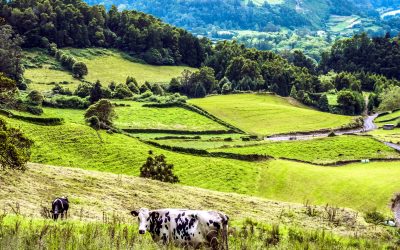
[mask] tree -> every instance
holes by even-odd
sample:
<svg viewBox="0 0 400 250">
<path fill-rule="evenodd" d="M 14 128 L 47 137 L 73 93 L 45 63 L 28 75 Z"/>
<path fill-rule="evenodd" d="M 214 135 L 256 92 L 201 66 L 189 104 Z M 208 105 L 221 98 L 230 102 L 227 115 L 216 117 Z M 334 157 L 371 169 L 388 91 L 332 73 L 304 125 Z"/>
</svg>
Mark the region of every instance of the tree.
<svg viewBox="0 0 400 250">
<path fill-rule="evenodd" d="M 88 69 L 85 63 L 81 62 L 77 62 L 73 64 L 72 68 L 72 72 L 76 78 L 82 78 L 88 74 Z"/>
<path fill-rule="evenodd" d="M 365 104 L 364 99 L 361 93 L 356 92 L 349 90 L 341 90 L 338 94 L 337 101 L 339 106 L 342 111 L 343 114 L 350 115 L 356 115 L 361 114 L 364 110 Z"/>
<path fill-rule="evenodd" d="M 22 54 L 22 50 L 20 46 L 22 44 L 23 40 L 19 35 L 15 34 L 11 26 L 7 25 L 0 25 L 0 72 L 4 72 L 6 76 L 10 77 L 18 83 L 22 82 L 23 76 L 23 69 L 21 61 L 23 56 Z"/>
<path fill-rule="evenodd" d="M 122 84 L 118 84 L 113 94 L 113 97 L 118 99 L 122 99 L 130 97 L 134 96 L 133 95 L 131 91 L 128 87 L 127 85 L 120 83 Z"/>
<path fill-rule="evenodd" d="M 3 170 L 7 169 L 20 170 L 26 170 L 26 164 L 29 160 L 31 154 L 30 149 L 33 144 L 33 142 L 24 135 L 19 129 L 9 128 L 6 124 L 4 120 L 0 119 L 0 166 Z"/>
<path fill-rule="evenodd" d="M 7 77 L 4 73 L 0 72 L 0 106 L 7 106 L 5 107 L 11 106 L 15 102 L 15 98 L 18 92 L 18 90 L 15 81 Z"/>
<path fill-rule="evenodd" d="M 168 87 L 168 91 L 172 93 L 176 93 L 181 91 L 181 85 L 180 81 L 176 78 L 172 78 Z"/>
<path fill-rule="evenodd" d="M 92 104 L 98 101 L 102 98 L 103 98 L 103 94 L 102 87 L 100 81 L 97 81 L 93 87 L 90 92 L 90 96 L 89 100 Z"/>
<path fill-rule="evenodd" d="M 345 89 L 351 89 L 357 91 L 361 90 L 361 83 L 353 74 L 345 72 L 341 72 L 336 76 L 334 80 L 336 89 L 339 91 Z"/>
<path fill-rule="evenodd" d="M 179 182 L 179 180 L 178 176 L 174 175 L 173 171 L 174 165 L 172 164 L 168 164 L 166 161 L 166 157 L 163 155 L 153 155 L 153 151 L 149 151 L 149 156 L 146 161 L 147 162 L 141 166 L 140 171 L 140 177 L 147 178 L 164 182 L 175 183 Z"/>
<path fill-rule="evenodd" d="M 74 94 L 82 98 L 84 98 L 91 95 L 91 92 L 93 88 L 94 87 L 92 83 L 84 82 L 82 83 L 80 83 L 75 91 L 75 93 Z"/>
<path fill-rule="evenodd" d="M 318 107 L 321 111 L 328 112 L 329 110 L 329 104 L 328 99 L 326 94 L 324 94 L 319 98 L 318 103 Z"/>
<path fill-rule="evenodd" d="M 100 128 L 108 128 L 113 125 L 112 124 L 113 119 L 117 116 L 114 110 L 113 106 L 110 101 L 103 99 L 101 100 L 100 100 L 96 103 L 90 106 L 86 111 L 84 116 L 89 123 L 91 119 L 95 119 L 91 117 L 97 117 L 100 123 Z"/>
<path fill-rule="evenodd" d="M 297 97 L 297 90 L 295 85 L 293 85 L 291 89 L 290 96 L 291 97 L 296 99 Z"/>
<path fill-rule="evenodd" d="M 164 91 L 160 85 L 156 83 L 154 85 L 153 83 L 151 90 L 153 94 L 161 96 L 164 95 Z"/>
<path fill-rule="evenodd" d="M 44 99 L 44 97 L 42 93 L 36 90 L 32 90 L 28 95 L 28 102 L 32 105 L 37 106 L 41 106 Z"/>
<path fill-rule="evenodd" d="M 381 102 L 378 109 L 381 111 L 391 111 L 400 108 L 400 87 L 398 86 L 392 86 L 394 85 L 390 86 L 382 92 L 379 96 L 379 98 Z"/>
</svg>

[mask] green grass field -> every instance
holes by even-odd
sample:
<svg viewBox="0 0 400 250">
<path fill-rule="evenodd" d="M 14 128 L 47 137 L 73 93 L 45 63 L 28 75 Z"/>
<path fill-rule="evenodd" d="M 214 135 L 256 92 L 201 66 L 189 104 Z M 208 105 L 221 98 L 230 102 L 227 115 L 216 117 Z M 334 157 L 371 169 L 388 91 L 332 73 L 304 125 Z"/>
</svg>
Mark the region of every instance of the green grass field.
<svg viewBox="0 0 400 250">
<path fill-rule="evenodd" d="M 71 244 L 78 249 L 160 249 L 160 246 L 153 243 L 149 234 L 139 236 L 138 231 L 137 219 L 130 216 L 129 211 L 142 207 L 153 209 L 168 207 L 177 207 L 193 209 L 216 210 L 226 213 L 230 218 L 229 244 L 231 249 L 302 249 L 307 246 L 318 249 L 332 245 L 337 249 L 347 249 L 354 244 L 366 246 L 362 249 L 373 249 L 395 239 L 394 230 L 380 225 L 375 226 L 365 223 L 364 215 L 350 209 L 337 209 L 334 220 L 328 220 L 328 210 L 323 206 L 312 206 L 313 215 L 307 214 L 305 205 L 301 204 L 272 201 L 245 195 L 218 192 L 175 184 L 168 184 L 136 177 L 71 168 L 29 164 L 27 172 L 22 173 L 16 172 L 0 173 L 0 205 L 2 209 L 0 213 L 0 249 L 35 249 L 39 248 L 54 249 L 63 249 Z M 51 200 L 60 195 L 68 195 L 71 203 L 68 220 L 56 222 L 40 218 L 43 207 L 49 208 Z M 267 243 L 273 225 L 279 226 L 279 240 L 272 245 Z M 322 232 L 321 227 L 330 232 Z"/>
<path fill-rule="evenodd" d="M 243 154 L 264 154 L 279 158 L 281 157 L 286 158 L 322 164 L 332 163 L 340 161 L 368 159 L 373 158 L 400 158 L 400 154 L 393 149 L 369 137 L 361 136 L 339 136 L 335 137 L 323 138 L 318 139 L 301 141 L 279 142 L 273 142 L 256 146 L 241 147 L 237 147 L 222 149 L 215 149 L 215 151 L 219 151 Z"/>
<path fill-rule="evenodd" d="M 134 58 L 130 58 L 127 54 L 115 50 L 99 49 L 67 49 L 68 52 L 87 65 L 89 72 L 85 79 L 92 82 L 99 80 L 104 84 L 108 85 L 112 81 L 119 83 L 125 82 L 126 78 L 129 76 L 135 77 L 139 83 L 144 83 L 145 81 L 154 82 L 159 82 L 164 83 L 168 82 L 174 77 L 180 76 L 184 69 L 195 70 L 192 68 L 181 66 L 156 66 L 135 62 Z"/>
<path fill-rule="evenodd" d="M 181 108 L 176 107 L 170 108 L 155 108 L 141 107 L 145 103 L 141 103 L 130 101 L 111 101 L 114 103 L 129 105 L 129 107 L 116 107 L 115 110 L 118 116 L 115 122 L 115 126 L 119 128 L 162 129 L 195 131 L 218 130 L 227 130 L 226 127 L 215 122 L 206 117 L 191 111 Z"/>
<path fill-rule="evenodd" d="M 239 138 L 235 139 L 233 138 L 229 141 L 223 140 L 225 139 L 217 136 L 214 136 L 214 138 L 191 139 L 181 139 L 159 140 L 154 140 L 158 143 L 165 145 L 181 147 L 186 148 L 191 148 L 208 150 L 211 149 L 217 149 L 214 151 L 220 151 L 219 148 L 231 147 L 236 146 L 247 146 L 266 143 L 266 141 L 244 141 Z"/>
<path fill-rule="evenodd" d="M 135 77 L 139 83 L 144 83 L 145 81 L 167 83 L 174 77 L 180 76 L 184 69 L 195 70 L 192 68 L 181 66 L 156 66 L 142 63 L 138 60 L 120 51 L 96 48 L 90 48 L 86 49 L 66 49 L 66 51 L 71 54 L 79 60 L 87 64 L 89 71 L 89 75 L 84 79 L 93 82 L 100 80 L 105 86 L 112 82 L 121 83 L 125 81 L 128 76 Z M 62 69 L 61 64 L 42 50 L 36 49 L 24 51 L 25 58 L 24 63 L 27 68 L 23 76 L 30 82 L 29 89 L 43 91 L 49 91 L 53 88 L 55 83 L 67 81 L 69 84 L 63 86 L 68 88 L 73 91 L 76 89 L 80 81 L 74 78 L 70 72 Z"/>
<path fill-rule="evenodd" d="M 71 115 L 61 114 L 69 110 L 57 110 L 60 117 L 69 117 L 63 125 L 47 127 L 6 118 L 10 125 L 21 128 L 35 143 L 32 150 L 32 161 L 39 163 L 72 167 L 137 176 L 141 165 L 145 162 L 149 149 L 158 154 L 165 154 L 168 162 L 175 164 L 175 172 L 179 177 L 183 185 L 187 185 L 225 192 L 232 192 L 257 196 L 285 201 L 303 202 L 307 199 L 322 205 L 326 203 L 357 209 L 361 211 L 376 208 L 388 214 L 387 203 L 392 195 L 400 189 L 400 184 L 396 180 L 400 173 L 399 162 L 388 163 L 354 164 L 338 168 L 320 167 L 287 161 L 277 160 L 262 162 L 249 162 L 220 158 L 202 157 L 172 152 L 159 149 L 144 144 L 138 140 L 121 134 L 109 134 L 104 131 L 97 132 L 85 125 L 80 121 L 74 122 L 74 116 L 78 117 L 78 114 Z M 370 190 L 365 193 L 359 190 Z"/>
<path fill-rule="evenodd" d="M 216 96 L 200 99 L 191 99 L 189 102 L 197 105 L 223 120 L 249 133 L 261 135 L 268 135 L 284 133 L 308 131 L 323 129 L 332 129 L 347 125 L 353 121 L 353 117 L 344 116 L 331 114 L 317 111 L 307 107 L 289 98 L 283 98 L 278 96 L 266 94 L 235 94 L 237 95 Z"/>
<path fill-rule="evenodd" d="M 55 86 L 55 82 L 56 83 L 67 81 L 69 84 L 62 86 L 67 87 L 71 90 L 77 89 L 76 88 L 80 82 L 80 81 L 74 78 L 71 73 L 63 69 L 60 63 L 56 59 L 45 52 L 45 50 L 39 49 L 31 49 L 23 51 L 24 58 L 23 59 L 23 63 L 26 69 L 25 68 L 24 76 L 28 83 L 29 90 L 49 91 Z"/>
<path fill-rule="evenodd" d="M 68 84 L 62 84 L 63 87 L 66 87 L 73 91 L 76 89 L 80 82 L 80 81 L 74 78 L 69 72 L 65 71 L 46 68 L 35 68 L 31 69 L 26 69 L 24 75 L 26 79 L 30 80 L 30 83 L 28 85 L 29 90 L 50 91 L 56 85 L 53 83 L 59 83 L 67 80 Z"/>
<path fill-rule="evenodd" d="M 375 130 L 368 133 L 369 134 L 382 141 L 389 142 L 393 143 L 400 144 L 400 129 L 389 130 L 377 129 L 379 130 Z"/>
<path fill-rule="evenodd" d="M 380 123 L 386 121 L 390 120 L 394 120 L 400 118 L 400 110 L 398 111 L 392 112 L 386 115 L 381 116 L 376 118 L 375 121 L 376 122 Z"/>
</svg>

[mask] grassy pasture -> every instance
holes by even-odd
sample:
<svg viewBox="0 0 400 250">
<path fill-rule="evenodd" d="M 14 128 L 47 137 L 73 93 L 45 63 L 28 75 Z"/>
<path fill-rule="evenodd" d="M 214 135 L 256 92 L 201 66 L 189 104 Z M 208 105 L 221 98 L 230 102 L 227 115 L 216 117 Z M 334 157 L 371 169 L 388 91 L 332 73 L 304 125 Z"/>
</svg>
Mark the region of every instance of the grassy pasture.
<svg viewBox="0 0 400 250">
<path fill-rule="evenodd" d="M 63 86 L 67 87 L 71 90 L 75 90 L 78 85 L 80 81 L 74 78 L 71 73 L 63 69 L 60 63 L 53 57 L 47 54 L 44 50 L 38 49 L 30 49 L 23 52 L 24 56 L 23 63 L 26 69 L 24 75 L 24 76 L 29 82 L 28 86 L 30 90 L 49 91 L 56 85 L 54 83 L 64 82 L 65 81 L 69 83 L 69 84 Z"/>
<path fill-rule="evenodd" d="M 381 116 L 376 118 L 375 121 L 376 122 L 381 123 L 379 122 L 383 122 L 389 120 L 394 120 L 400 118 L 400 110 L 398 111 L 392 112 L 386 115 Z"/>
<path fill-rule="evenodd" d="M 215 136 L 214 138 L 191 139 L 178 139 L 162 140 L 158 140 L 155 142 L 165 145 L 181 147 L 186 148 L 191 148 L 209 150 L 213 149 L 216 151 L 223 151 L 218 149 L 227 147 L 240 146 L 246 146 L 267 143 L 264 141 L 243 141 L 239 138 L 237 139 L 233 139 L 229 141 L 225 141 L 223 138 Z"/>
<path fill-rule="evenodd" d="M 183 248 L 171 245 L 165 246 L 153 242 L 149 234 L 141 235 L 137 234 L 137 226 L 132 224 L 118 221 L 96 222 L 67 221 L 57 223 L 47 220 L 17 216 L 4 216 L 0 222 L 0 229 L 2 233 L 0 240 L 0 248 L 5 250 L 26 249 L 139 249 L 147 250 L 168 249 L 174 250 Z M 277 250 L 290 249 L 352 249 L 356 248 L 365 249 L 396 249 L 394 230 L 382 233 L 387 237 L 379 235 L 379 237 L 353 236 L 338 236 L 329 232 L 318 230 L 308 230 L 303 227 L 283 227 L 279 225 L 267 225 L 253 221 L 249 221 L 238 227 L 232 227 L 228 240 L 230 249 L 273 249 Z M 209 249 L 202 247 L 198 249 Z"/>
<path fill-rule="evenodd" d="M 66 51 L 75 56 L 78 60 L 83 61 L 87 65 L 89 72 L 85 79 L 92 82 L 99 80 L 104 84 L 108 84 L 113 81 L 117 83 L 125 82 L 126 78 L 129 76 L 135 77 L 139 83 L 144 83 L 145 81 L 154 82 L 169 82 L 174 77 L 180 76 L 184 69 L 195 70 L 192 68 L 181 66 L 156 66 L 142 63 L 122 52 L 115 50 L 99 49 L 93 48 L 91 49 L 67 49 Z"/>
<path fill-rule="evenodd" d="M 243 154 L 264 154 L 273 156 L 278 158 L 282 157 L 292 159 L 324 164 L 347 160 L 357 160 L 375 158 L 399 158 L 400 154 L 393 149 L 369 137 L 359 136 L 338 136 L 336 137 L 322 138 L 311 140 L 283 142 L 273 142 L 255 146 L 241 147 L 235 147 L 223 149 L 217 149 L 214 151 L 219 151 Z"/>
<path fill-rule="evenodd" d="M 174 77 L 180 76 L 184 69 L 194 70 L 193 68 L 181 66 L 157 66 L 146 64 L 120 51 L 96 48 L 90 48 L 86 49 L 67 49 L 63 50 L 71 54 L 79 60 L 87 64 L 89 71 L 89 75 L 84 79 L 93 82 L 100 80 L 105 86 L 113 81 L 120 83 L 124 82 L 128 76 L 132 76 L 136 78 L 140 84 L 146 81 L 153 82 L 168 82 Z M 54 83 L 66 81 L 70 83 L 62 86 L 68 87 L 72 91 L 76 89 L 80 81 L 74 78 L 71 73 L 63 69 L 61 64 L 42 50 L 35 49 L 24 51 L 25 58 L 24 63 L 27 68 L 24 74 L 25 78 L 30 80 L 29 89 L 43 91 L 49 91 L 54 87 Z"/>
<path fill-rule="evenodd" d="M 257 177 L 259 165 L 240 161 L 215 158 L 207 158 L 175 153 L 155 148 L 142 143 L 138 139 L 119 134 L 109 134 L 104 131 L 97 132 L 89 127 L 80 123 L 84 121 L 73 122 L 66 120 L 65 124 L 53 127 L 46 127 L 7 118 L 10 124 L 15 127 L 20 127 L 35 143 L 32 151 L 33 155 L 32 160 L 34 162 L 63 166 L 67 166 L 131 175 L 138 175 L 140 166 L 146 161 L 149 149 L 158 154 L 165 154 L 169 162 L 175 164 L 175 170 L 184 185 L 190 185 L 222 191 L 232 191 L 240 193 L 254 193 L 256 189 L 255 183 L 251 181 Z M 60 112 L 70 112 L 67 110 L 60 110 Z M 68 115 L 61 115 L 61 117 L 68 117 Z"/>
<path fill-rule="evenodd" d="M 400 174 L 399 162 L 386 163 L 354 164 L 336 168 L 320 167 L 312 165 L 280 160 L 274 160 L 263 162 L 249 162 L 220 158 L 202 157 L 166 151 L 144 144 L 138 140 L 121 134 L 109 134 L 103 131 L 97 132 L 85 125 L 66 120 L 65 124 L 52 127 L 46 127 L 8 118 L 5 118 L 11 126 L 18 127 L 35 141 L 32 151 L 32 162 L 71 167 L 138 176 L 141 165 L 146 161 L 148 150 L 152 150 L 157 154 L 165 154 L 168 162 L 175 164 L 175 172 L 179 177 L 182 184 L 224 192 L 232 192 L 258 196 L 277 200 L 301 202 L 309 200 L 322 205 L 326 203 L 357 209 L 361 211 L 376 208 L 383 212 L 388 213 L 387 203 L 392 195 L 400 190 L 400 185 L 396 179 Z M 68 110 L 59 110 L 59 112 L 68 112 Z M 306 179 L 308 185 L 304 185 Z"/>
<path fill-rule="evenodd" d="M 389 130 L 377 129 L 379 130 L 375 130 L 368 133 L 373 136 L 379 140 L 383 141 L 388 142 L 399 144 L 400 142 L 400 129 Z"/>
<path fill-rule="evenodd" d="M 191 111 L 181 108 L 176 107 L 170 108 L 155 108 L 141 107 L 145 103 L 141 103 L 130 101 L 113 101 L 113 103 L 131 105 L 128 107 L 116 107 L 115 109 L 118 117 L 115 121 L 115 125 L 120 128 L 137 128 L 144 129 L 142 128 L 161 129 L 182 130 L 195 131 L 218 130 L 228 130 L 225 126 L 219 124 L 206 117 Z"/>
<path fill-rule="evenodd" d="M 400 190 L 400 185 L 398 181 L 398 177 L 400 173 L 399 162 L 375 162 L 367 164 L 360 163 L 347 165 L 342 167 L 333 167 L 311 166 L 307 164 L 279 160 L 271 161 L 260 171 L 259 186 L 259 195 L 270 199 L 295 202 L 303 202 L 308 200 L 312 203 L 317 204 L 333 204 L 345 207 L 351 207 L 360 211 L 370 211 L 376 209 L 385 213 L 390 214 L 389 203 L 392 196 Z"/>
<path fill-rule="evenodd" d="M 25 78 L 31 81 L 28 85 L 29 90 L 36 90 L 44 92 L 45 91 L 50 91 L 56 85 L 52 82 L 57 83 L 67 81 L 69 84 L 62 84 L 63 87 L 66 87 L 73 91 L 76 89 L 80 82 L 80 81 L 74 78 L 69 72 L 61 70 L 57 70 L 43 67 L 45 68 L 40 68 L 26 69 L 24 74 Z"/>
<path fill-rule="evenodd" d="M 0 174 L 0 205 L 3 209 L 0 213 L 1 249 L 34 249 L 38 248 L 59 249 L 71 245 L 81 248 L 90 249 L 159 249 L 160 247 L 152 242 L 149 234 L 142 236 L 138 235 L 137 219 L 131 218 L 129 210 L 145 207 L 152 209 L 171 207 L 219 210 L 229 215 L 231 229 L 229 239 L 231 248 L 262 249 L 293 249 L 313 246 L 317 249 L 332 244 L 338 249 L 346 249 L 356 243 L 372 249 L 387 243 L 387 239 L 394 240 L 394 230 L 380 226 L 375 226 L 365 223 L 363 215 L 348 209 L 336 209 L 335 222 L 328 219 L 328 213 L 325 207 L 313 206 L 313 215 L 307 214 L 305 206 L 301 204 L 272 201 L 244 195 L 225 193 L 174 184 L 168 184 L 135 177 L 71 168 L 29 164 L 27 172 L 22 173 L 12 172 Z M 49 220 L 39 219 L 42 206 L 48 207 L 53 197 L 68 194 L 71 204 L 68 220 L 55 223 Z M 267 243 L 272 233 L 272 225 L 279 225 L 279 240 L 273 245 Z M 12 215 L 14 210 L 20 212 L 19 216 Z M 330 232 L 322 233 L 321 228 Z M 352 237 L 357 231 L 357 238 Z"/>
<path fill-rule="evenodd" d="M 331 129 L 338 128 L 352 122 L 353 117 L 344 116 L 331 114 L 317 111 L 307 107 L 291 99 L 268 94 L 235 94 L 237 95 L 215 96 L 199 99 L 192 99 L 188 101 L 204 109 L 223 120 L 249 133 L 261 135 L 268 135 L 284 133 L 307 131 L 322 129 Z"/>
</svg>

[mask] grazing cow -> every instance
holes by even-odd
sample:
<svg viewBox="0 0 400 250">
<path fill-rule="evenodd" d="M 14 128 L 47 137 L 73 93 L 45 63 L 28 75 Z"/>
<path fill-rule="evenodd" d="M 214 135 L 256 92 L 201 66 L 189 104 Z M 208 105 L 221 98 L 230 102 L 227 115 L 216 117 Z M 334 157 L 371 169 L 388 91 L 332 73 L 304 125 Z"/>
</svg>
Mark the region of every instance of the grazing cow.
<svg viewBox="0 0 400 250">
<path fill-rule="evenodd" d="M 228 242 L 227 238 L 228 234 L 228 225 L 229 217 L 222 213 L 214 211 L 187 210 L 171 209 L 149 210 L 146 208 L 142 208 L 138 210 L 130 212 L 134 217 L 138 216 L 139 226 L 139 234 L 145 234 L 147 230 L 152 236 L 153 240 L 157 242 L 162 242 L 163 244 L 167 244 L 171 242 L 179 246 L 191 246 L 195 248 L 198 248 L 203 245 L 210 247 L 213 249 L 223 248 L 228 249 Z M 221 239 L 221 244 L 219 241 Z"/>
<path fill-rule="evenodd" d="M 393 211 L 395 220 L 395 225 L 400 228 L 400 192 L 398 195 L 397 193 L 391 201 L 391 210 Z"/>
<path fill-rule="evenodd" d="M 51 209 L 52 217 L 55 221 L 56 220 L 58 219 L 59 215 L 61 215 L 61 219 L 63 219 L 65 214 L 65 218 L 67 218 L 69 206 L 69 202 L 67 197 L 59 197 L 61 198 L 56 198 L 52 203 L 52 211 Z"/>
</svg>

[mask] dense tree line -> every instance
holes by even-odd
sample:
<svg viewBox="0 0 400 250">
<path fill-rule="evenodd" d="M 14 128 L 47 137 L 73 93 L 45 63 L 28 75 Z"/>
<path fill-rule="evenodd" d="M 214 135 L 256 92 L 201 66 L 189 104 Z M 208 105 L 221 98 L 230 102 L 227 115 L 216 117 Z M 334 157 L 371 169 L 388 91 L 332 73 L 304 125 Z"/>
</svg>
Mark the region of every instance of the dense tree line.
<svg viewBox="0 0 400 250">
<path fill-rule="evenodd" d="M 287 60 L 279 56 L 272 52 L 245 48 L 245 46 L 234 42 L 223 41 L 218 43 L 213 47 L 212 52 L 207 58 L 204 63 L 205 67 L 194 73 L 186 71 L 179 79 L 172 79 L 170 86 L 170 91 L 177 91 L 190 97 L 200 97 L 211 94 L 227 93 L 241 91 L 271 91 L 283 96 L 288 96 L 293 85 L 299 91 L 309 92 L 313 93 L 322 91 L 318 77 L 310 72 L 308 60 L 300 62 L 300 58 L 297 62 L 297 66 L 293 65 Z M 304 55 L 298 57 L 305 58 Z"/>
<path fill-rule="evenodd" d="M 156 64 L 186 64 L 190 66 L 198 67 L 204 61 L 208 44 L 207 40 L 198 39 L 186 31 L 172 27 L 149 15 L 135 11 L 127 11 L 119 12 L 114 5 L 108 12 L 101 5 L 90 6 L 80 0 L 56 1 L 44 0 L 33 1 L 25 0 L 16 0 L 10 1 L 0 0 L 0 14 L 14 29 L 17 33 L 25 38 L 23 46 L 28 47 L 49 47 L 50 43 L 54 43 L 60 48 L 68 46 L 80 48 L 94 46 L 118 48 L 144 58 L 148 62 Z"/>
<path fill-rule="evenodd" d="M 383 75 L 389 78 L 393 78 L 400 79 L 400 46 L 398 38 L 390 38 L 390 36 L 370 38 L 364 32 L 351 38 L 336 41 L 329 52 L 323 54 L 320 65 L 320 69 L 325 72 L 332 70 L 339 72 L 341 71 L 354 72 L 364 71 Z"/>
</svg>

